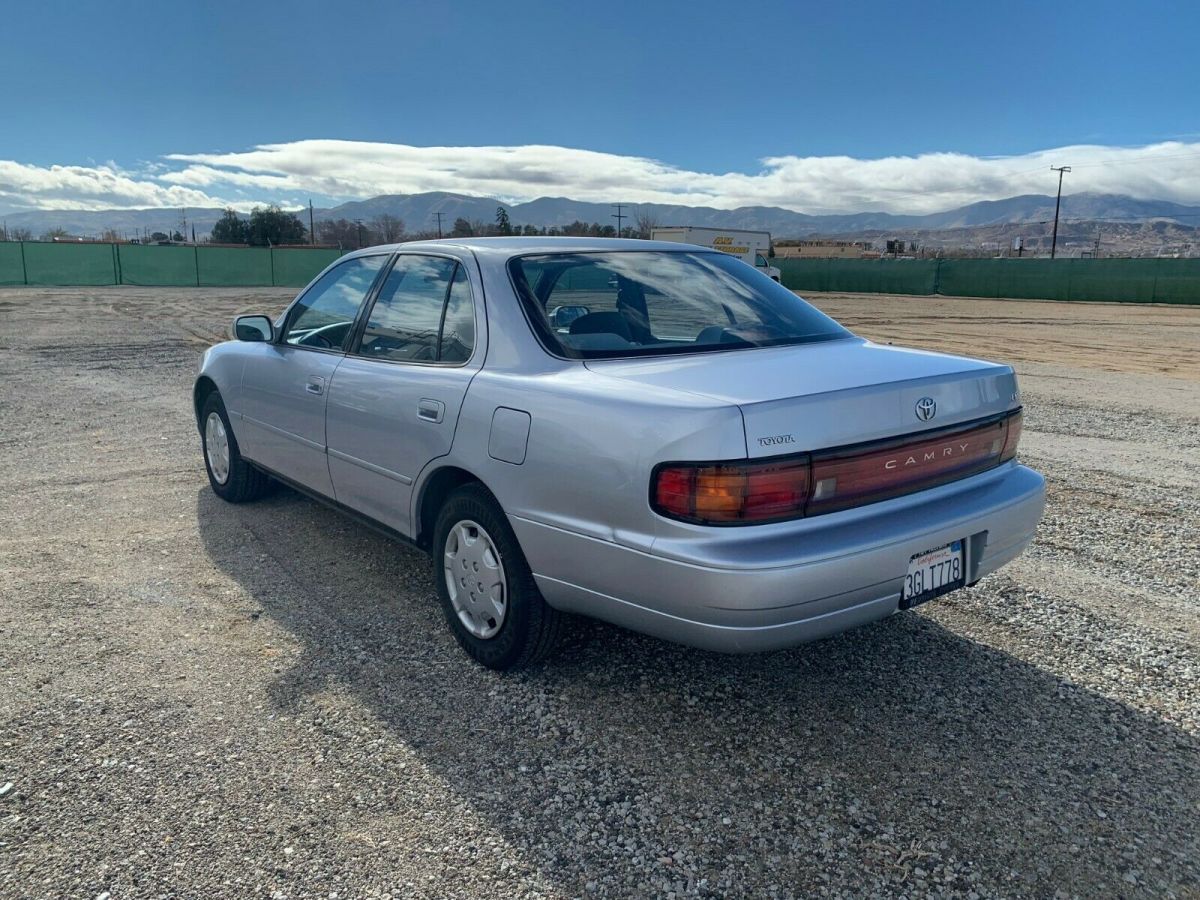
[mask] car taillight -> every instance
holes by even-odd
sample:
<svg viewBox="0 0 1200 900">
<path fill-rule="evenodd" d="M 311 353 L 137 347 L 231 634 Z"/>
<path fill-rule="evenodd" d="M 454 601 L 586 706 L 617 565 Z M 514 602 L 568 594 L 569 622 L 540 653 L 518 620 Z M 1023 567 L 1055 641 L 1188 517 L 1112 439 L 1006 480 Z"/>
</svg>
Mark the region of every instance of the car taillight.
<svg viewBox="0 0 1200 900">
<path fill-rule="evenodd" d="M 797 517 L 802 514 L 808 495 L 809 463 L 807 457 L 760 462 L 705 464 L 671 464 L 660 467 L 655 473 L 652 496 L 655 510 L 670 517 L 701 524 L 759 523 Z"/>
<path fill-rule="evenodd" d="M 856 452 L 815 455 L 812 463 L 813 497 L 805 510 L 808 515 L 829 512 L 883 500 L 942 484 L 984 471 L 999 463 L 1007 432 L 1006 419 L 979 426 L 940 432 L 934 437 L 909 438 Z"/>
<path fill-rule="evenodd" d="M 1006 419 L 1007 429 L 1006 435 L 1000 458 L 1001 463 L 1015 458 L 1023 426 L 1023 415 L 1021 410 L 1017 410 Z"/>
<path fill-rule="evenodd" d="M 1005 417 L 883 441 L 866 446 L 758 461 L 710 463 L 669 463 L 657 467 L 651 482 L 652 507 L 661 515 L 698 524 L 730 525 L 772 522 L 837 511 L 897 497 L 977 474 L 1015 457 L 1023 417 L 1019 409 Z"/>
</svg>

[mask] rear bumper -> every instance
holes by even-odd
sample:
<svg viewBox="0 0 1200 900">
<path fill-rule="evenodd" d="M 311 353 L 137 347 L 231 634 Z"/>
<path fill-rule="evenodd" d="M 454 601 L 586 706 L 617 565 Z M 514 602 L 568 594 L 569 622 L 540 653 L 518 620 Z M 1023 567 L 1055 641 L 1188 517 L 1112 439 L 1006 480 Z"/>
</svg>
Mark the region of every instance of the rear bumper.
<svg viewBox="0 0 1200 900">
<path fill-rule="evenodd" d="M 1044 479 L 1026 467 L 1013 463 L 953 484 L 868 507 L 779 525 L 729 529 L 699 529 L 692 538 L 656 543 L 650 553 L 516 517 L 511 520 L 545 598 L 554 607 L 598 618 L 672 641 L 724 652 L 752 652 L 776 649 L 818 639 L 886 616 L 897 610 L 909 557 L 955 539 L 968 540 L 967 579 L 970 584 L 1018 556 L 1032 539 L 1044 507 Z"/>
</svg>

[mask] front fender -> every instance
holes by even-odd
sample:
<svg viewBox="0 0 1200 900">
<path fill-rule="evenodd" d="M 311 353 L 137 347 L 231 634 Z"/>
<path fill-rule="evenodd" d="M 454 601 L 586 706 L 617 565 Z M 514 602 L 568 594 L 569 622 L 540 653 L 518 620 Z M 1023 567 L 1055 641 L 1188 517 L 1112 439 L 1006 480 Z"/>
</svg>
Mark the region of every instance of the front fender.
<svg viewBox="0 0 1200 900">
<path fill-rule="evenodd" d="M 209 347 L 201 356 L 197 377 L 193 386 L 193 405 L 198 427 L 201 408 L 208 395 L 215 389 L 220 393 L 231 423 L 235 427 L 240 418 L 242 395 L 242 379 L 245 366 L 245 359 L 240 342 L 229 341 Z"/>
</svg>

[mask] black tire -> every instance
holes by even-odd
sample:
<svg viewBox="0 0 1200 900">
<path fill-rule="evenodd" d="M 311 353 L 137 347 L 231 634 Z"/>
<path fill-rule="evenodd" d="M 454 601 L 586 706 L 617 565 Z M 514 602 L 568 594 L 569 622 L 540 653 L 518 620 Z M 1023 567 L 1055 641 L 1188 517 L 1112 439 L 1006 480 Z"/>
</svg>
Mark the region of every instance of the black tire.
<svg viewBox="0 0 1200 900">
<path fill-rule="evenodd" d="M 433 571 L 446 620 L 460 645 L 475 661 L 491 669 L 502 671 L 524 668 L 544 660 L 558 645 L 567 617 L 547 604 L 539 592 L 527 562 L 505 514 L 493 497 L 481 484 L 470 484 L 455 490 L 447 499 L 437 517 L 432 543 Z M 453 527 L 464 520 L 478 523 L 490 536 L 503 565 L 506 596 L 506 611 L 500 629 L 494 636 L 485 639 L 475 636 L 466 628 L 455 610 L 446 581 L 444 566 L 447 542 Z"/>
<path fill-rule="evenodd" d="M 242 458 L 223 402 L 218 392 L 214 390 L 207 397 L 201 411 L 200 426 L 203 458 L 211 487 L 216 495 L 231 503 L 241 503 L 255 500 L 270 492 L 272 485 L 270 477 Z M 229 449 L 229 473 L 223 484 L 215 475 L 210 460 L 206 423 L 211 414 L 218 415 L 224 427 Z"/>
</svg>

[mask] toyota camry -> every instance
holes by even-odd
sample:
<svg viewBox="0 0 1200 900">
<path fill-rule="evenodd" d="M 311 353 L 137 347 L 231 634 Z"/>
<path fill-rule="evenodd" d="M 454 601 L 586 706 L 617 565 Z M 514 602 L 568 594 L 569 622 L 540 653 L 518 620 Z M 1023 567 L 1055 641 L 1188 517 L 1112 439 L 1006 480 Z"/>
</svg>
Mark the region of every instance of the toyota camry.
<svg viewBox="0 0 1200 900">
<path fill-rule="evenodd" d="M 448 625 L 467 654 L 496 670 L 528 665 L 551 652 L 568 613 L 595 617 L 669 640 L 730 653 L 772 650 L 831 635 L 973 584 L 1017 556 L 1032 539 L 1043 509 L 1044 479 L 1017 460 L 1023 410 L 1014 371 L 1004 364 L 873 343 L 853 333 L 734 256 L 677 243 L 559 238 L 493 238 L 410 243 L 370 248 L 342 257 L 318 276 L 278 317 L 239 316 L 232 337 L 205 352 L 194 388 L 194 406 L 211 489 L 230 503 L 254 500 L 276 479 L 427 551 Z"/>
</svg>

